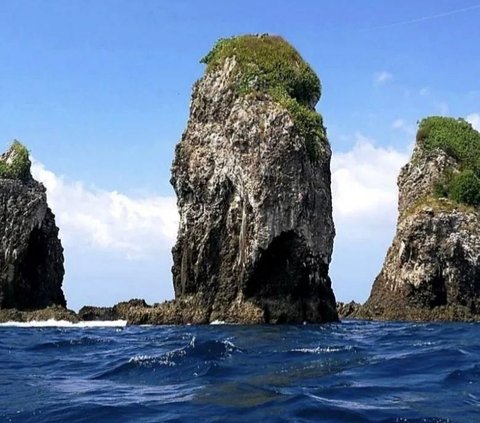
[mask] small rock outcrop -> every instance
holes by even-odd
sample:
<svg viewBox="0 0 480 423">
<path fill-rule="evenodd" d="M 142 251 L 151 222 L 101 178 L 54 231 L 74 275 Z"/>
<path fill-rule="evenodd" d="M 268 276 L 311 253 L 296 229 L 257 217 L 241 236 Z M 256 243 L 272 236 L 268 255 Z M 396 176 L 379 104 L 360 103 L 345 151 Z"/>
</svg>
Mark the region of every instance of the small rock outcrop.
<svg viewBox="0 0 480 423">
<path fill-rule="evenodd" d="M 30 162 L 28 152 L 24 146 L 15 140 L 8 152 L 0 156 L 0 234 L 1 238 L 0 253 L 0 309 L 34 310 L 54 306 L 66 307 L 66 303 L 62 290 L 62 283 L 64 274 L 63 251 L 53 213 L 47 205 L 46 191 L 43 185 L 32 178 L 30 171 Z"/>
<path fill-rule="evenodd" d="M 128 315 L 134 310 L 139 309 L 144 310 L 151 307 L 142 299 L 132 299 L 128 301 L 118 303 L 112 307 L 85 306 L 80 309 L 77 316 L 84 321 L 131 320 Z"/>
<path fill-rule="evenodd" d="M 292 47 L 280 37 L 264 35 L 248 35 L 220 40 L 203 61 L 207 67 L 206 73 L 194 86 L 187 129 L 176 149 L 171 181 L 177 195 L 180 221 L 177 243 L 173 250 L 173 275 L 176 300 L 163 310 L 169 318 L 181 322 L 204 323 L 215 320 L 246 323 L 326 322 L 338 319 L 328 273 L 334 238 L 330 181 L 330 148 L 321 116 L 313 109 L 320 97 L 320 80 Z"/>
<path fill-rule="evenodd" d="M 480 135 L 466 120 L 441 117 L 432 117 L 423 120 L 419 126 L 416 145 L 410 162 L 402 169 L 398 179 L 399 195 L 399 215 L 396 235 L 388 252 L 382 269 L 375 281 L 369 299 L 356 315 L 358 317 L 394 320 L 478 320 L 480 315 Z"/>
<path fill-rule="evenodd" d="M 25 322 L 54 320 L 59 321 L 67 321 L 73 323 L 78 323 L 80 320 L 77 314 L 73 311 L 61 306 L 56 305 L 54 306 L 49 306 L 45 308 L 30 310 L 19 310 L 15 308 L 5 309 L 0 309 L 0 323 L 13 322 Z"/>
<path fill-rule="evenodd" d="M 341 302 L 337 302 L 336 304 L 338 315 L 340 319 L 350 318 L 354 318 L 362 306 L 361 304 L 354 301 L 352 301 L 348 303 Z"/>
</svg>

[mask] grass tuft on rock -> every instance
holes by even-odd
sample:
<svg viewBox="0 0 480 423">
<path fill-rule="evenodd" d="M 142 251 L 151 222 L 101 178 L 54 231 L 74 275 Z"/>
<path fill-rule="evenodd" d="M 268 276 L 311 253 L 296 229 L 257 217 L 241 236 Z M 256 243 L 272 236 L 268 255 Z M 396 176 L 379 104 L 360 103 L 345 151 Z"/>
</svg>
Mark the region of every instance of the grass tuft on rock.
<svg viewBox="0 0 480 423">
<path fill-rule="evenodd" d="M 327 142 L 326 133 L 321 116 L 315 111 L 314 107 L 321 95 L 321 87 L 320 80 L 312 69 L 292 46 L 281 37 L 266 35 L 246 35 L 229 38 L 220 39 L 213 48 L 200 62 L 207 65 L 207 73 L 215 70 L 221 67 L 227 58 L 235 57 L 239 74 L 236 88 L 239 94 L 244 95 L 252 93 L 265 93 L 289 112 L 298 131 L 305 140 L 309 158 L 313 161 L 318 160 L 322 145 Z"/>
<path fill-rule="evenodd" d="M 31 162 L 29 158 L 29 153 L 26 147 L 18 141 L 14 140 L 9 150 L 0 157 L 0 178 L 5 179 L 27 179 L 30 175 Z"/>
</svg>

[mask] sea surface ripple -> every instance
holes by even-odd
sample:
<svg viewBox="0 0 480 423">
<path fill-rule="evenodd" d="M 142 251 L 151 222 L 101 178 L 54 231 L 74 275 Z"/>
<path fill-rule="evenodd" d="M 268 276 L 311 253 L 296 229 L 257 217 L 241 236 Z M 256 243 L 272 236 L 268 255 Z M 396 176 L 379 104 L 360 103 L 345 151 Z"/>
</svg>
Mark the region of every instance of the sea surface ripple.
<svg viewBox="0 0 480 423">
<path fill-rule="evenodd" d="M 84 327 L 0 327 L 0 421 L 15 422 L 241 422 L 388 422 L 413 423 L 480 422 L 480 324 L 425 324 L 346 321 L 339 324 L 291 326 L 237 326 L 233 325 L 94 328 Z"/>
</svg>

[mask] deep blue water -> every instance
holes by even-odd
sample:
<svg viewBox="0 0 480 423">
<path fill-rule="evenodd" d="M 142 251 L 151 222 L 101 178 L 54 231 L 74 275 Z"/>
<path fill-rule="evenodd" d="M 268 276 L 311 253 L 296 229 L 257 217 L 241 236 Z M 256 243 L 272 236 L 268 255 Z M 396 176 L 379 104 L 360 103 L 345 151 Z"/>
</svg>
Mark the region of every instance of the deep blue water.
<svg viewBox="0 0 480 423">
<path fill-rule="evenodd" d="M 480 324 L 417 324 L 350 321 L 341 324 L 294 326 L 202 326 L 99 328 L 26 328 L 0 327 L 0 421 L 25 422 L 266 422 L 480 422 Z"/>
</svg>

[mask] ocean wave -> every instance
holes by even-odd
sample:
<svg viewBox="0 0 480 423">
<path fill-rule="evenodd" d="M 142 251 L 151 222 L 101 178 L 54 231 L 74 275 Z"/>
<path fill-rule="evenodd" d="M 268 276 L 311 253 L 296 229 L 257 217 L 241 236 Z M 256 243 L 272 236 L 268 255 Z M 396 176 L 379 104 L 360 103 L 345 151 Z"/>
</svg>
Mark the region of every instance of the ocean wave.
<svg viewBox="0 0 480 423">
<path fill-rule="evenodd" d="M 471 384 L 478 384 L 480 380 L 480 365 L 476 364 L 465 369 L 456 369 L 452 371 L 445 377 L 444 381 L 448 384 L 465 384 L 463 383 Z"/>
<path fill-rule="evenodd" d="M 350 322 L 347 326 L 241 326 L 166 326 L 117 328 L 29 330 L 1 327 L 0 346 L 1 387 L 0 420 L 29 422 L 46 421 L 169 421 L 188 422 L 195 418 L 202 421 L 273 421 L 391 423 L 469 423 L 478 421 L 480 406 L 480 325 L 444 324 L 418 326 L 405 323 Z"/>
<path fill-rule="evenodd" d="M 82 337 L 78 339 L 61 340 L 57 341 L 40 343 L 33 346 L 30 349 L 34 351 L 42 350 L 55 349 L 71 348 L 84 347 L 89 347 L 94 346 L 97 344 L 103 344 L 113 342 L 104 338 Z"/>
<path fill-rule="evenodd" d="M 188 345 L 184 347 L 170 351 L 158 356 L 143 354 L 138 354 L 129 358 L 128 361 L 121 364 L 95 377 L 95 379 L 104 379 L 142 383 L 152 383 L 158 378 L 168 378 L 176 380 L 184 380 L 192 377 L 196 377 L 206 375 L 212 369 L 218 366 L 218 363 L 230 357 L 233 353 L 242 351 L 229 340 L 214 340 L 198 341 L 196 337 L 192 337 Z"/>
</svg>

